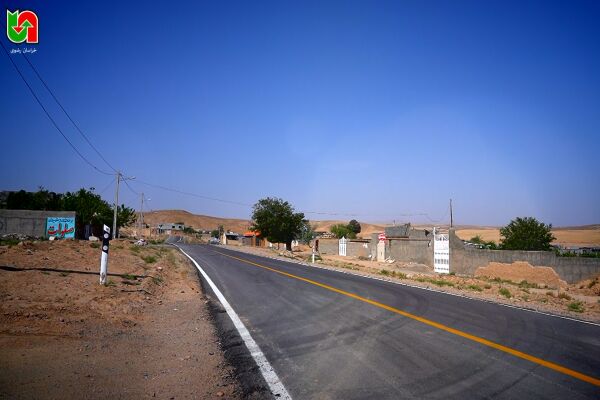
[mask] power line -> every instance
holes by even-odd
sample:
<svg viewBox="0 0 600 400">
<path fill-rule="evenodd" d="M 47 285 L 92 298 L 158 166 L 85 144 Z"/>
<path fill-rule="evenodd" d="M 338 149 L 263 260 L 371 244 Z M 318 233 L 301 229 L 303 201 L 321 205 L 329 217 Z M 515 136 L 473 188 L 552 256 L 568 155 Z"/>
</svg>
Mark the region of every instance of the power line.
<svg viewBox="0 0 600 400">
<path fill-rule="evenodd" d="M 127 187 L 131 192 L 137 196 L 138 195 L 140 194 L 134 190 L 129 184 L 127 179 L 123 179 L 123 180 Z"/>
<path fill-rule="evenodd" d="M 181 194 L 199 198 L 231 204 L 247 207 L 253 207 L 253 205 L 251 204 L 228 200 L 211 197 L 183 191 L 171 188 L 156 184 L 147 182 L 138 179 L 134 182 L 136 182 L 152 187 L 158 188 L 164 190 Z"/>
<path fill-rule="evenodd" d="M 432 219 L 428 213 L 408 213 L 379 215 L 373 214 L 347 213 L 320 212 L 318 211 L 300 211 L 306 214 L 346 217 L 384 216 L 388 217 L 391 215 L 403 217 L 410 217 L 423 216 L 433 223 L 441 222 L 445 218 L 447 214 L 439 220 Z M 167 191 L 199 198 L 247 207 L 253 207 L 252 204 L 245 203 L 217 198 L 179 190 L 152 183 L 151 183 L 136 179 L 134 182 L 140 183 L 152 187 Z M 129 188 L 134 192 L 133 189 Z"/>
<path fill-rule="evenodd" d="M 34 97 L 37 102 L 55 127 L 80 158 L 100 173 L 107 175 L 114 175 L 111 173 L 101 170 L 84 157 L 74 145 L 66 136 L 49 113 L 35 93 L 18 67 L 12 59 L 3 43 L 0 40 L 0 43 L 13 66 Z M 84 139 L 102 160 L 114 171 L 118 174 L 118 172 L 105 158 L 91 142 L 63 106 L 41 76 L 38 71 L 25 54 L 23 54 L 25 59 L 43 85 L 76 129 Z M 217 198 L 183 191 L 139 180 L 136 181 L 139 183 L 164 190 L 203 199 L 247 207 L 254 207 L 251 204 Z M 376 216 L 369 214 L 347 213 L 339 213 L 312 211 L 304 211 L 305 214 L 352 217 L 367 216 Z M 408 217 L 423 216 L 433 223 L 442 221 L 440 220 L 434 220 L 426 213 L 415 213 L 411 214 L 395 214 L 393 215 Z M 139 195 L 129 184 L 125 179 L 125 184 L 132 193 Z M 115 181 L 112 179 L 111 184 Z"/>
<path fill-rule="evenodd" d="M 82 130 L 80 128 L 76 122 L 72 119 L 70 115 L 66 110 L 61 103 L 57 98 L 54 93 L 49 87 L 38 71 L 35 67 L 31 62 L 25 53 L 22 53 L 25 59 L 38 78 L 46 89 L 50 94 L 54 100 L 59 106 L 63 112 L 76 129 L 84 139 L 96 153 L 106 164 L 110 168 L 115 172 L 117 171 L 105 158 L 92 143 Z"/>
<path fill-rule="evenodd" d="M 16 64 L 10 56 L 7 49 L 2 41 L 0 41 L 0 44 L 11 63 L 23 81 L 26 85 L 38 104 L 43 110 L 46 115 L 50 120 L 54 126 L 65 140 L 78 155 L 81 159 L 93 168 L 98 172 L 107 175 L 113 175 L 112 173 L 101 170 L 92 163 L 85 157 L 82 154 L 68 138 L 63 132 L 35 93 L 33 89 L 29 84 L 24 76 Z"/>
<path fill-rule="evenodd" d="M 100 192 L 99 193 L 101 196 L 114 182 L 115 178 L 113 178 L 109 184 Z"/>
</svg>

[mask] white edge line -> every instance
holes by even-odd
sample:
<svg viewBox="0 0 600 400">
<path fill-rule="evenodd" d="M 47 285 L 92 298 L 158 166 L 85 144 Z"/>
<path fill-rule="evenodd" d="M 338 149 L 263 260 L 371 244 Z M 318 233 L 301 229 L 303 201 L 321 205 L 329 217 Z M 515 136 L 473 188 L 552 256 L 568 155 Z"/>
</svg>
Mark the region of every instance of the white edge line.
<svg viewBox="0 0 600 400">
<path fill-rule="evenodd" d="M 261 350 L 237 314 L 230 305 L 222 293 L 208 275 L 193 258 L 178 246 L 174 245 L 191 260 L 207 282 L 223 306 L 256 363 L 261 373 L 268 385 L 273 395 L 279 399 L 291 400 L 292 398 L 287 391 L 285 387 Z"/>
<path fill-rule="evenodd" d="M 376 280 L 393 284 L 419 289 L 425 290 L 437 293 L 449 295 L 496 305 L 534 313 L 556 318 L 558 318 L 600 327 L 600 323 L 593 322 L 561 315 L 554 314 L 510 304 L 496 302 L 492 300 L 484 299 L 456 293 L 447 292 L 431 288 L 414 285 L 407 283 L 390 280 L 383 278 L 365 275 L 349 271 L 344 271 L 310 263 L 302 262 L 293 260 L 283 259 L 271 256 L 263 256 L 229 248 L 227 250 L 235 251 L 239 253 L 247 254 L 270 259 L 291 263 L 338 273 L 347 274 L 368 279 Z"/>
</svg>

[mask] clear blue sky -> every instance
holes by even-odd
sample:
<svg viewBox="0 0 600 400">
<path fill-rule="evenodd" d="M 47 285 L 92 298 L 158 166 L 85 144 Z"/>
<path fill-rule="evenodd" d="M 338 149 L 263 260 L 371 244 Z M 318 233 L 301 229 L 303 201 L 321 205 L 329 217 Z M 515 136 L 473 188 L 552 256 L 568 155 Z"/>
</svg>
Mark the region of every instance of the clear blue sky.
<svg viewBox="0 0 600 400">
<path fill-rule="evenodd" d="M 290 201 L 298 210 L 359 214 L 358 220 L 428 222 L 427 217 L 401 215 L 426 212 L 431 219 L 447 218 L 448 198 L 454 198 L 456 223 L 500 225 L 517 216 L 533 216 L 555 225 L 600 223 L 600 1 L 522 1 L 300 2 L 280 1 L 132 3 L 131 2 L 9 2 L 9 7 L 37 11 L 40 27 L 39 44 L 30 59 L 74 119 L 111 164 L 143 180 L 194 193 L 251 204 L 264 196 L 278 196 Z M 35 189 L 40 185 L 58 192 L 93 186 L 100 193 L 113 179 L 98 173 L 81 161 L 50 123 L 19 78 L 5 54 L 0 54 L 2 147 L 0 189 Z M 161 191 L 132 181 L 133 190 L 146 192 L 151 209 L 176 208 L 209 215 L 249 217 L 250 208 Z M 20 54 L 11 55 L 74 144 L 98 167 L 109 168 L 82 140 L 40 84 Z M 138 198 L 125 187 L 121 197 L 126 204 L 137 207 Z M 33 47 L 13 45 L 2 33 L 2 42 L 10 49 Z M 332 219 L 338 217 L 307 214 L 312 219 Z M 101 194 L 111 200 L 112 186 Z"/>
</svg>

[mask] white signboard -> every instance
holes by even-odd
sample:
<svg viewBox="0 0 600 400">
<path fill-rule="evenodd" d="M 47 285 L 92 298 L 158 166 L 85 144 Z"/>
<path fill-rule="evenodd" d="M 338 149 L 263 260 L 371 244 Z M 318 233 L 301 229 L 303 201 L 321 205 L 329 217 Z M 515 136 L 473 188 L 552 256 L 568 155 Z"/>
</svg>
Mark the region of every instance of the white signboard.
<svg viewBox="0 0 600 400">
<path fill-rule="evenodd" d="M 450 259 L 449 255 L 450 251 L 449 242 L 449 234 L 437 234 L 434 228 L 434 271 L 438 273 L 446 273 L 446 274 L 450 272 Z"/>
</svg>

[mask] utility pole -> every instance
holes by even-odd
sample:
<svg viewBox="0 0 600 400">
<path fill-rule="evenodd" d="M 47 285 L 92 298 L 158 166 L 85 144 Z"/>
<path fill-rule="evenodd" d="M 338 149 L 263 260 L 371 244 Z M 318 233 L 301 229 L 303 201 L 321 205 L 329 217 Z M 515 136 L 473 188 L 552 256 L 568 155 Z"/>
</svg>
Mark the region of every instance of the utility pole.
<svg viewBox="0 0 600 400">
<path fill-rule="evenodd" d="M 115 201 L 114 204 L 113 225 L 112 238 L 117 238 L 117 226 L 118 206 L 118 202 L 119 188 L 120 180 L 132 180 L 136 178 L 134 177 L 124 177 L 119 170 L 115 173 L 117 174 L 116 181 Z"/>
<path fill-rule="evenodd" d="M 140 237 L 143 237 L 144 222 L 143 221 L 143 210 L 144 198 L 144 194 L 142 191 L 141 196 L 140 217 Z"/>
<path fill-rule="evenodd" d="M 450 199 L 450 226 L 452 229 L 453 225 L 453 214 L 452 203 L 452 199 Z"/>
<path fill-rule="evenodd" d="M 114 207 L 113 220 L 113 224 L 112 235 L 113 239 L 116 239 L 117 231 L 117 225 L 118 203 L 119 185 L 120 183 L 121 175 L 120 171 L 117 171 L 115 196 Z"/>
</svg>

